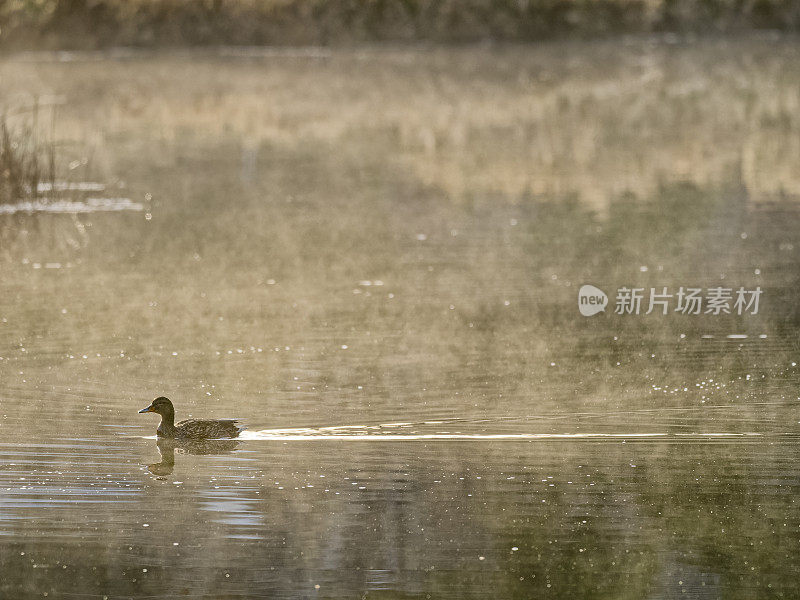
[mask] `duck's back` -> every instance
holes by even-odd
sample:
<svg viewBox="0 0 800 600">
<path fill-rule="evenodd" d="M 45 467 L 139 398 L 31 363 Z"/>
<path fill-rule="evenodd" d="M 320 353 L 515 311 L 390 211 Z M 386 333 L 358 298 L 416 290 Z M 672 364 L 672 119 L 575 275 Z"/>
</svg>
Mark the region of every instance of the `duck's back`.
<svg viewBox="0 0 800 600">
<path fill-rule="evenodd" d="M 237 425 L 237 420 L 232 419 L 214 420 L 191 419 L 179 422 L 176 426 L 176 437 L 196 439 L 210 439 L 233 438 L 238 436 L 242 428 Z"/>
</svg>

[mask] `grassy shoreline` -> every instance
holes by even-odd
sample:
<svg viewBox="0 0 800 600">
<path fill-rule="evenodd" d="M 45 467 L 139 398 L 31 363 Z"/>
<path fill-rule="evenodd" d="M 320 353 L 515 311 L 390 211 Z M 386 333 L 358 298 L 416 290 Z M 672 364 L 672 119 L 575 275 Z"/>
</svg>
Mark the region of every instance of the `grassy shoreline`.
<svg viewBox="0 0 800 600">
<path fill-rule="evenodd" d="M 724 33 L 764 30 L 800 32 L 800 4 L 791 0 L 755 0 L 749 3 L 732 0 L 517 0 L 471 0 L 433 2 L 429 0 L 197 0 L 23 0 L 0 3 L 0 49 L 91 49 L 122 45 L 144 47 L 226 45 L 334 45 L 368 42 L 404 42 L 423 41 L 453 43 L 484 41 L 528 42 L 564 38 L 591 38 L 654 32 L 695 33 Z"/>
</svg>

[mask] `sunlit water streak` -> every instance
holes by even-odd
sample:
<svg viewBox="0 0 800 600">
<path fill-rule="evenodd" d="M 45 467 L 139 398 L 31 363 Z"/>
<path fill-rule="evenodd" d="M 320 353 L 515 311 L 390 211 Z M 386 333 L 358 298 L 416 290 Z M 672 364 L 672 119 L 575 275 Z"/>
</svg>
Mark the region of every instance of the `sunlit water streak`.
<svg viewBox="0 0 800 600">
<path fill-rule="evenodd" d="M 0 204 L 0 214 L 33 213 L 53 213 L 78 214 L 99 212 L 144 211 L 144 204 L 134 202 L 127 198 L 88 198 L 84 201 L 70 201 L 62 200 L 50 201 L 46 200 L 26 201 L 13 204 Z"/>
<path fill-rule="evenodd" d="M 705 439 L 758 437 L 763 434 L 756 432 L 709 432 L 687 433 L 654 432 L 644 433 L 640 432 L 620 433 L 450 433 L 414 433 L 402 434 L 374 433 L 368 434 L 343 432 L 335 434 L 327 433 L 325 429 L 308 429 L 303 428 L 254 431 L 245 431 L 240 434 L 239 439 L 248 440 L 309 441 L 389 441 L 395 442 L 410 441 L 426 441 L 439 440 L 446 441 L 469 440 L 504 441 L 544 440 L 580 440 L 672 438 L 679 439 Z M 336 429 L 347 429 L 345 426 Z"/>
<path fill-rule="evenodd" d="M 88 181 L 82 182 L 72 182 L 59 181 L 55 182 L 39 182 L 36 187 L 38 193 L 46 192 L 59 191 L 100 192 L 105 191 L 106 187 L 105 183 Z"/>
</svg>

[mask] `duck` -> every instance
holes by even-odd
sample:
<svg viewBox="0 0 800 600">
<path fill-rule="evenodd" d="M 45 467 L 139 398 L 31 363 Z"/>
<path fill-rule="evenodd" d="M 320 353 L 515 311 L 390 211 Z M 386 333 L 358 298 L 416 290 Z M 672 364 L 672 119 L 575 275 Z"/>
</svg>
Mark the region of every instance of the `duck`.
<svg viewBox="0 0 800 600">
<path fill-rule="evenodd" d="M 236 438 L 244 428 L 239 426 L 236 419 L 194 419 L 184 420 L 176 424 L 174 421 L 175 415 L 173 403 L 163 395 L 154 399 L 150 405 L 140 410 L 139 414 L 153 412 L 161 415 L 161 422 L 157 430 L 157 436 L 160 438 L 186 440 L 210 440 L 230 438 Z"/>
</svg>

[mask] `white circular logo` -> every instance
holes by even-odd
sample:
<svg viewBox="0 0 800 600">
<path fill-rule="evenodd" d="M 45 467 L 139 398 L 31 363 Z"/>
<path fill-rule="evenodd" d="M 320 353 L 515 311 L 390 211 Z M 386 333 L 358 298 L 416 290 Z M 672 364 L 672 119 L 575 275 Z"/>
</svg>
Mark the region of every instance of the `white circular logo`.
<svg viewBox="0 0 800 600">
<path fill-rule="evenodd" d="M 587 317 L 592 316 L 600 312 L 604 311 L 608 303 L 608 296 L 601 290 L 593 285 L 585 284 L 579 289 L 578 296 L 578 300 L 579 310 L 582 315 Z"/>
</svg>

